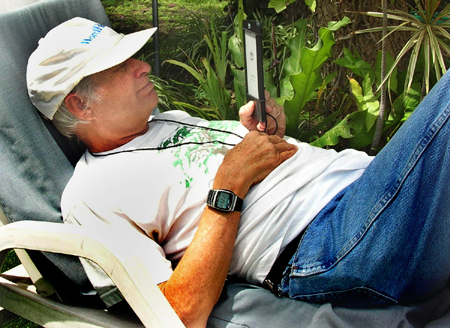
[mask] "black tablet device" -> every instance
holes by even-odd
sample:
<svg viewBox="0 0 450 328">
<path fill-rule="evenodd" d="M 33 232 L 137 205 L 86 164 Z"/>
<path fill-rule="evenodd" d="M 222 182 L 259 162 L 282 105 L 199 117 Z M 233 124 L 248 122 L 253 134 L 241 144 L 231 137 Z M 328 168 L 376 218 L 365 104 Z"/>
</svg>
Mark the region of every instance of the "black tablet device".
<svg viewBox="0 0 450 328">
<path fill-rule="evenodd" d="M 263 54 L 262 45 L 262 32 L 260 23 L 256 21 L 245 20 L 243 23 L 244 39 L 244 49 L 246 70 L 246 83 L 247 101 L 255 100 L 256 108 L 252 116 L 260 122 L 266 123 L 265 101 L 264 88 Z"/>
</svg>

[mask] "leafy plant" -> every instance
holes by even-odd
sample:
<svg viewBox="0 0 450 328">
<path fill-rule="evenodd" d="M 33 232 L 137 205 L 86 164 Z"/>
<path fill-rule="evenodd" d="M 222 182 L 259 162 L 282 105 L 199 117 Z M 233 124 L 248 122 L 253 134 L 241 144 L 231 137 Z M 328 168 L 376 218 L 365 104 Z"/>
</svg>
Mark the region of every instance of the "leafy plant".
<svg viewBox="0 0 450 328">
<path fill-rule="evenodd" d="M 329 28 L 324 28 L 319 31 L 320 40 L 312 47 L 308 47 L 307 27 L 308 21 L 304 19 L 300 19 L 288 28 L 284 27 L 284 32 L 279 34 L 286 38 L 281 44 L 270 44 L 264 47 L 270 51 L 277 47 L 283 57 L 272 56 L 282 67 L 278 70 L 268 70 L 273 64 L 266 56 L 264 60 L 265 73 L 264 77 L 265 87 L 276 100 L 278 104 L 284 105 L 288 123 L 286 133 L 288 135 L 306 141 L 311 138 L 311 130 L 301 132 L 299 128 L 307 115 L 304 110 L 306 103 L 316 98 L 321 89 L 331 81 L 331 76 L 322 78 L 320 71 L 322 66 L 331 55 L 331 48 L 334 44 L 333 32 L 350 22 L 347 18 L 339 22 L 330 24 Z M 235 84 L 236 103 L 239 107 L 245 102 L 245 85 L 241 82 L 245 80 L 243 49 L 241 32 L 242 28 L 242 21 L 246 15 L 242 13 L 240 17 L 236 17 L 234 27 L 234 35 L 230 38 L 229 47 L 233 60 L 232 68 Z M 266 26 L 263 20 L 262 27 Z M 271 39 L 276 39 L 273 34 Z M 283 28 L 278 26 L 278 30 Z"/>
<path fill-rule="evenodd" d="M 412 33 L 410 39 L 404 46 L 396 58 L 394 64 L 386 75 L 384 82 L 390 77 L 394 69 L 405 54 L 411 50 L 412 51 L 405 81 L 404 89 L 406 90 L 410 88 L 413 82 L 414 75 L 419 59 L 419 55 L 423 53 L 423 60 L 424 70 L 423 74 L 424 88 L 425 93 L 428 93 L 430 89 L 430 77 L 432 66 L 434 69 L 437 81 L 446 71 L 446 67 L 444 59 L 444 55 L 450 55 L 450 48 L 447 43 L 450 39 L 450 35 L 447 30 L 450 26 L 450 22 L 448 18 L 450 15 L 450 4 L 446 5 L 441 11 L 437 10 L 441 2 L 440 0 L 415 0 L 417 6 L 417 10 L 413 9 L 411 13 L 395 10 L 388 10 L 388 19 L 398 21 L 400 25 L 394 26 L 388 26 L 389 32 L 386 37 L 397 31 L 406 31 Z M 382 27 L 374 27 L 354 32 L 356 33 L 380 32 Z M 363 12 L 363 14 L 373 17 L 381 18 L 383 14 L 379 12 Z"/>
<path fill-rule="evenodd" d="M 344 49 L 344 56 L 335 62 L 350 69 L 355 76 L 363 79 L 362 84 L 359 83 L 356 78 L 348 77 L 351 91 L 353 97 L 357 106 L 358 110 L 347 115 L 339 122 L 311 144 L 320 147 L 336 146 L 342 139 L 346 139 L 349 147 L 357 149 L 363 148 L 371 144 L 375 131 L 375 125 L 380 109 L 379 94 L 372 91 L 381 84 L 380 74 L 381 68 L 381 54 L 378 55 L 375 71 L 367 62 L 362 60 L 358 54 L 352 54 L 348 49 Z M 410 115 L 418 105 L 420 101 L 420 97 L 421 83 L 413 83 L 409 89 L 405 91 L 396 98 L 391 105 L 390 112 L 383 123 L 383 132 L 390 131 L 386 139 L 387 142 L 392 135 Z M 391 92 L 395 94 L 397 89 L 397 69 L 394 67 L 389 83 Z M 387 66 L 392 67 L 395 59 L 388 55 L 387 62 Z"/>
<path fill-rule="evenodd" d="M 199 84 L 198 88 L 200 92 L 204 94 L 205 103 L 209 106 L 200 110 L 191 104 L 178 102 L 177 105 L 196 111 L 203 117 L 213 119 L 230 119 L 235 117 L 231 110 L 231 94 L 226 85 L 228 65 L 228 52 L 227 48 L 228 36 L 227 31 L 218 32 L 215 20 L 211 20 L 209 28 L 204 38 L 209 50 L 210 58 L 205 57 L 200 60 L 201 67 L 197 66 L 191 59 L 190 61 L 191 65 L 175 60 L 168 60 L 165 62 L 181 67 L 190 73 L 196 79 Z"/>
<path fill-rule="evenodd" d="M 306 104 L 320 95 L 325 85 L 331 81 L 333 75 L 323 78 L 320 71 L 322 66 L 331 56 L 331 50 L 335 42 L 333 32 L 351 22 L 346 18 L 339 22 L 332 22 L 328 27 L 319 29 L 319 39 L 314 46 L 309 47 L 307 32 L 307 20 L 301 19 L 293 24 L 288 37 L 284 44 L 285 49 L 281 50 L 284 57 L 280 64 L 281 69 L 275 70 L 268 70 L 272 63 L 269 59 L 264 58 L 265 71 L 264 76 L 265 86 L 272 96 L 277 98 L 277 102 L 284 105 L 287 118 L 287 134 L 297 138 L 310 138 L 309 130 L 301 134 L 299 128 L 307 115 L 304 110 Z M 246 101 L 244 83 L 245 79 L 243 46 L 242 23 L 246 16 L 243 10 L 242 0 L 240 0 L 238 14 L 235 18 L 233 25 L 233 35 L 226 41 L 227 33 L 218 34 L 215 25 L 211 22 L 210 31 L 204 36 L 209 49 L 209 59 L 203 58 L 200 66 L 191 61 L 190 65 L 174 60 L 166 61 L 172 64 L 180 66 L 189 72 L 199 83 L 198 89 L 205 97 L 203 104 L 208 105 L 197 111 L 202 117 L 217 118 L 221 119 L 234 118 L 237 112 L 236 107 L 242 106 Z M 232 84 L 227 86 L 227 72 L 231 69 L 232 75 Z M 265 49 L 270 51 L 278 46 L 266 42 Z M 192 105 L 181 104 L 187 108 L 195 110 Z M 265 36 L 274 32 L 268 32 L 266 27 Z M 263 26 L 267 26 L 264 22 Z"/>
<path fill-rule="evenodd" d="M 298 0 L 270 0 L 269 3 L 269 8 L 274 8 L 276 11 L 278 13 L 286 9 L 287 5 L 288 5 Z M 316 7 L 316 0 L 305 0 L 305 2 L 310 8 L 313 12 L 315 11 Z"/>
<path fill-rule="evenodd" d="M 321 74 L 320 70 L 323 65 L 332 55 L 331 47 L 335 44 L 333 32 L 351 22 L 348 18 L 344 18 L 341 22 L 331 22 L 328 27 L 319 29 L 319 40 L 314 47 L 310 48 L 306 47 L 304 43 L 306 23 L 306 20 L 300 20 L 296 23 L 299 30 L 299 34 L 289 42 L 289 47 L 292 53 L 284 67 L 284 77 L 281 83 L 282 89 L 280 103 L 284 104 L 287 120 L 287 126 L 286 133 L 291 136 L 302 139 L 299 129 L 302 119 L 302 112 L 306 104 L 317 96 L 317 91 L 325 84 L 331 80 L 331 76 L 323 78 Z"/>
</svg>

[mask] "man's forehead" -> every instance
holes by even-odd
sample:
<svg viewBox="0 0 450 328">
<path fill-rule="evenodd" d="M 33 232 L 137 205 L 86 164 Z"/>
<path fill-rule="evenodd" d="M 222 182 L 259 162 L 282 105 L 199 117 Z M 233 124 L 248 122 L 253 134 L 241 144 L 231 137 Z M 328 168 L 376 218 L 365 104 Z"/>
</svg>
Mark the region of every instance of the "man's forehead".
<svg viewBox="0 0 450 328">
<path fill-rule="evenodd" d="M 100 72 L 93 74 L 93 79 L 94 77 L 95 81 L 101 81 L 107 79 L 112 78 L 117 71 L 123 66 L 125 65 L 125 61 L 114 66 Z"/>
</svg>

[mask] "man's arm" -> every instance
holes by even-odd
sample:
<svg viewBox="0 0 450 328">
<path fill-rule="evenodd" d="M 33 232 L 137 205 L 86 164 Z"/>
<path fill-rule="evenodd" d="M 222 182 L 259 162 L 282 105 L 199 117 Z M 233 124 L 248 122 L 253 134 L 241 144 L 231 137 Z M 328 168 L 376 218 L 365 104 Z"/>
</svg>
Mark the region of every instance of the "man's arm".
<svg viewBox="0 0 450 328">
<path fill-rule="evenodd" d="M 196 235 L 168 281 L 158 285 L 176 312 L 187 327 L 205 327 L 208 317 L 220 295 L 230 266 L 236 234 L 239 226 L 240 212 L 223 213 L 207 207 L 201 218 Z M 231 189 L 239 198 L 244 198 L 251 185 L 259 182 L 283 162 L 294 155 L 297 148 L 277 136 L 269 136 L 256 132 L 250 132 L 242 142 L 228 152 L 215 177 L 213 189 Z"/>
</svg>

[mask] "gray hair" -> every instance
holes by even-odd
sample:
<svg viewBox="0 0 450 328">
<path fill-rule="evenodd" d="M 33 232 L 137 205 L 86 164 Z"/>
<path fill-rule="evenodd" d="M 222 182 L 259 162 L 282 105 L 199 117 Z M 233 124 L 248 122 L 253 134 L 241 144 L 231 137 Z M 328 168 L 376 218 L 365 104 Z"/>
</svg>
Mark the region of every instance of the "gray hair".
<svg viewBox="0 0 450 328">
<path fill-rule="evenodd" d="M 69 138 L 74 137 L 78 124 L 87 124 L 91 121 L 85 121 L 80 119 L 71 113 L 67 108 L 64 101 L 63 101 L 59 108 L 54 115 L 52 121 L 56 128 L 64 135 Z M 87 108 L 99 101 L 100 101 L 100 97 L 96 92 L 95 87 L 92 76 L 87 76 L 82 79 L 74 88 L 69 94 L 75 93 L 84 101 L 86 108 Z"/>
</svg>

